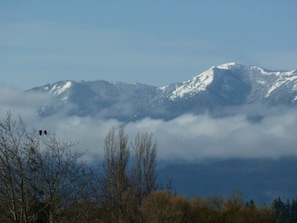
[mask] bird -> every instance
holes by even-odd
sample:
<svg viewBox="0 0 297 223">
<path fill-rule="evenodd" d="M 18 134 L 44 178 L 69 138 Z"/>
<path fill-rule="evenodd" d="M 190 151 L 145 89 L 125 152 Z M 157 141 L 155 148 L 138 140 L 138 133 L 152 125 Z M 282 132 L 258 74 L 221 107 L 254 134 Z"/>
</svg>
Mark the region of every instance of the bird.
<svg viewBox="0 0 297 223">
<path fill-rule="evenodd" d="M 40 137 L 42 134 L 47 135 L 47 130 L 44 130 L 40 129 L 39 132 Z"/>
</svg>

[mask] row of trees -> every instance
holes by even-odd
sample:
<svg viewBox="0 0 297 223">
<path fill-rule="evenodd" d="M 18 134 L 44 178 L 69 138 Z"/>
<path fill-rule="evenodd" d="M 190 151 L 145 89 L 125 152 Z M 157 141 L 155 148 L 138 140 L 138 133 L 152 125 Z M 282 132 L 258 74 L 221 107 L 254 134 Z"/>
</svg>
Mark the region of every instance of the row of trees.
<svg viewBox="0 0 297 223">
<path fill-rule="evenodd" d="M 272 205 L 274 210 L 275 210 L 275 215 L 278 222 L 290 223 L 294 223 L 297 222 L 297 201 L 296 199 L 288 200 L 285 202 L 279 198 L 274 200 Z"/>
<path fill-rule="evenodd" d="M 156 187 L 156 166 L 157 146 L 150 132 L 139 132 L 131 142 L 123 128 L 111 128 L 104 141 L 104 157 L 103 162 L 92 164 L 82 161 L 82 154 L 73 150 L 74 143 L 67 140 L 59 140 L 53 135 L 39 136 L 38 131 L 28 129 L 22 119 L 14 120 L 9 113 L 6 119 L 0 122 L 0 222 L 30 223 L 81 222 L 114 222 L 157 223 L 161 222 L 180 223 L 189 223 L 193 222 L 204 223 L 253 223 L 257 222 L 266 223 L 274 223 L 279 222 L 290 223 L 297 222 L 297 204 L 296 200 L 284 202 L 280 199 L 276 199 L 271 206 L 258 206 L 252 201 L 245 203 L 239 193 L 227 198 L 212 196 L 206 198 L 198 198 L 190 199 L 174 194 L 169 190 L 162 190 Z"/>
</svg>

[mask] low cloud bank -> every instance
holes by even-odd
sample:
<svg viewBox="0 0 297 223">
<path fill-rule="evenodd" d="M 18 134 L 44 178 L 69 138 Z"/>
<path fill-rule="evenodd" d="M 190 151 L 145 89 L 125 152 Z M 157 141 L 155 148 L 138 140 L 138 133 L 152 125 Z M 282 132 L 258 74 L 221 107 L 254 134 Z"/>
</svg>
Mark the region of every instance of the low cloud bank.
<svg viewBox="0 0 297 223">
<path fill-rule="evenodd" d="M 13 114 L 22 116 L 22 118 L 28 120 L 35 119 L 39 109 L 42 107 L 49 98 L 49 96 L 44 94 L 39 93 L 35 93 L 25 92 L 24 91 L 20 89 L 3 86 L 0 85 L 0 118 L 2 119 L 6 117 L 8 112 L 10 112 Z"/>
<path fill-rule="evenodd" d="M 133 123 L 128 124 L 128 129 L 137 129 L 141 130 L 150 129 L 154 134 L 157 139 L 159 146 L 159 155 L 163 158 L 173 159 L 196 160 L 207 158 L 276 158 L 283 156 L 297 155 L 296 143 L 297 143 L 297 114 L 294 109 L 283 114 L 276 114 L 269 116 L 263 118 L 261 122 L 253 123 L 249 122 L 245 115 L 239 115 L 228 117 L 215 119 L 207 115 L 201 115 L 197 116 L 191 115 L 184 115 L 173 120 L 166 122 L 148 119 Z"/>
<path fill-rule="evenodd" d="M 196 116 L 188 114 L 169 121 L 155 120 L 147 118 L 136 122 L 124 123 L 114 120 L 104 120 L 94 117 L 80 117 L 74 116 L 68 117 L 63 114 L 59 114 L 44 118 L 38 116 L 37 110 L 44 105 L 47 96 L 41 94 L 31 93 L 25 93 L 19 90 L 4 87 L 0 87 L 0 117 L 2 121 L 9 110 L 15 119 L 20 115 L 30 128 L 40 129 L 41 128 L 47 129 L 50 134 L 54 134 L 59 138 L 64 138 L 72 140 L 79 143 L 77 148 L 86 153 L 88 159 L 97 158 L 101 158 L 103 154 L 104 139 L 111 127 L 117 127 L 125 125 L 126 131 L 132 141 L 137 132 L 142 131 L 151 131 L 158 145 L 158 158 L 168 160 L 179 160 L 192 161 L 210 158 L 277 158 L 283 156 L 293 156 L 297 155 L 297 109 L 292 109 L 268 114 L 257 122 L 250 122 L 246 115 L 240 112 L 236 115 L 222 118 L 213 118 L 208 115 L 198 115 Z"/>
</svg>

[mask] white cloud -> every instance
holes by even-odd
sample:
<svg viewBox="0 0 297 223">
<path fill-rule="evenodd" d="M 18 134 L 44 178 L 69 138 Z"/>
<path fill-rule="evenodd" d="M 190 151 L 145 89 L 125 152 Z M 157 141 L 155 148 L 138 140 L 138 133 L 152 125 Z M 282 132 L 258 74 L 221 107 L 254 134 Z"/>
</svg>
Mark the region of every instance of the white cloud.
<svg viewBox="0 0 297 223">
<path fill-rule="evenodd" d="M 278 112 L 275 111 L 267 114 L 260 122 L 249 122 L 244 113 L 238 110 L 238 115 L 230 116 L 222 118 L 213 118 L 208 115 L 184 115 L 170 121 L 156 120 L 146 118 L 142 120 L 125 124 L 126 131 L 132 140 L 138 131 L 151 131 L 158 145 L 158 159 L 165 159 L 174 160 L 178 159 L 190 161 L 199 160 L 207 158 L 228 158 L 232 157 L 255 158 L 259 157 L 274 158 L 291 155 L 297 155 L 296 144 L 297 146 L 297 118 L 295 109 L 287 110 L 282 109 Z M 38 116 L 37 111 L 44 103 L 45 95 L 33 93 L 24 93 L 17 89 L 13 89 L 1 86 L 0 89 L 0 119 L 5 118 L 6 112 L 10 111 L 16 118 L 19 114 L 29 126 L 36 129 L 43 128 L 47 129 L 50 134 L 55 134 L 59 138 L 66 138 L 79 143 L 77 148 L 86 153 L 88 159 L 97 157 L 101 158 L 103 154 L 104 139 L 111 127 L 118 127 L 124 124 L 115 120 L 104 120 L 94 117 L 80 117 L 74 116 L 68 117 L 63 113 L 44 118 Z"/>
<path fill-rule="evenodd" d="M 25 93 L 22 90 L 14 88 L 3 86 L 0 85 L 0 118 L 4 118 L 6 116 L 7 112 L 10 112 L 15 115 L 21 115 L 23 118 L 28 120 L 35 119 L 37 114 L 37 110 L 44 105 L 47 100 L 49 96 L 44 94 L 38 93 L 29 92 Z"/>
<path fill-rule="evenodd" d="M 262 157 L 273 158 L 284 155 L 297 155 L 297 151 L 294 149 L 297 141 L 295 136 L 296 132 L 297 116 L 296 118 L 293 111 L 286 112 L 288 113 L 265 117 L 260 123 L 252 123 L 248 122 L 245 115 L 239 115 L 230 117 L 214 119 L 207 115 L 194 116 L 192 115 L 185 115 L 170 121 L 164 122 L 150 120 L 153 124 L 150 130 L 154 133 L 159 145 L 159 156 L 163 159 L 179 159 L 192 160 L 208 158 L 221 158 L 236 157 L 253 158 Z M 146 130 L 140 127 L 143 121 L 136 123 L 130 123 L 127 129 L 133 129 Z M 150 121 L 145 120 L 146 124 Z"/>
</svg>

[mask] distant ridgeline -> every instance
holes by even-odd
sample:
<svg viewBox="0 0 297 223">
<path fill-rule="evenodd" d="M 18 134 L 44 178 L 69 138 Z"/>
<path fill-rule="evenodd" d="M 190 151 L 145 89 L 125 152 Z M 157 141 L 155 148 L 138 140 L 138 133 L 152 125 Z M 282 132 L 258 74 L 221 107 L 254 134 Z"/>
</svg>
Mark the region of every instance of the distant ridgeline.
<svg viewBox="0 0 297 223">
<path fill-rule="evenodd" d="M 246 66 L 234 63 L 230 63 L 217 66 L 215 66 L 187 81 L 172 84 L 162 87 L 150 86 L 145 84 L 101 81 L 83 81 L 79 82 L 71 81 L 61 81 L 56 83 L 30 89 L 29 91 L 42 92 L 51 95 L 49 101 L 45 102 L 43 107 L 39 109 L 40 116 L 48 116 L 63 111 L 67 111 L 68 115 L 91 116 L 95 116 L 107 119 L 112 118 L 124 121 L 138 120 L 146 117 L 159 118 L 166 120 L 172 119 L 186 113 L 199 114 L 206 112 L 216 117 L 231 115 L 237 111 L 245 112 L 247 107 L 256 106 L 259 112 L 251 116 L 251 120 L 256 121 L 260 118 L 262 114 L 261 110 L 282 106 L 295 106 L 297 102 L 297 71 L 271 71 L 255 66 Z"/>
</svg>

